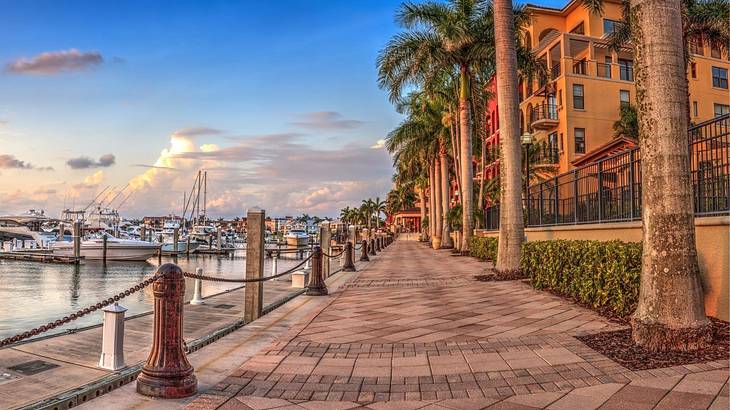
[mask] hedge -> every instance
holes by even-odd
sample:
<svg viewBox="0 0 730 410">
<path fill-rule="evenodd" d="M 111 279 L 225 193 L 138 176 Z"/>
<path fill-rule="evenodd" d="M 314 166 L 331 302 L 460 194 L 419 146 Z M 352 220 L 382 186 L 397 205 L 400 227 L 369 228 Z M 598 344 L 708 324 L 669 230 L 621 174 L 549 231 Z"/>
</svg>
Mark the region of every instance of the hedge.
<svg viewBox="0 0 730 410">
<path fill-rule="evenodd" d="M 617 241 L 561 240 L 524 242 L 522 246 L 520 269 L 530 280 L 532 286 L 538 289 L 546 289 L 556 293 L 573 298 L 597 310 L 609 310 L 612 314 L 623 317 L 627 316 L 635 310 L 638 298 L 641 267 L 641 244 Z M 473 238 L 470 249 L 473 256 L 483 260 L 495 260 L 497 249 L 497 238 Z"/>
</svg>

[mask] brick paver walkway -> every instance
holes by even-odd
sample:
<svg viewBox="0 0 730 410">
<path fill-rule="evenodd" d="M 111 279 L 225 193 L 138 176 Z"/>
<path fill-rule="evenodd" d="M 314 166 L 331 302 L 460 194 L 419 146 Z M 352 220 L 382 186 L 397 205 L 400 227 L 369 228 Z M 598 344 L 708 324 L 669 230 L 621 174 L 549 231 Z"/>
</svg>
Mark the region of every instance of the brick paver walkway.
<svg viewBox="0 0 730 410">
<path fill-rule="evenodd" d="M 434 251 L 417 242 L 399 241 L 377 256 L 341 290 L 329 296 L 329 303 L 293 328 L 271 346 L 247 362 L 218 385 L 192 403 L 189 408 L 250 409 L 289 408 L 346 408 L 397 409 L 435 408 L 468 409 L 495 408 L 522 409 L 537 408 L 572 409 L 609 408 L 728 409 L 728 360 L 645 371 L 630 371 L 584 345 L 573 336 L 621 328 L 594 313 L 545 292 L 536 291 L 522 281 L 478 282 L 472 277 L 485 271 L 485 264 L 470 258 L 452 257 L 448 251 Z"/>
</svg>

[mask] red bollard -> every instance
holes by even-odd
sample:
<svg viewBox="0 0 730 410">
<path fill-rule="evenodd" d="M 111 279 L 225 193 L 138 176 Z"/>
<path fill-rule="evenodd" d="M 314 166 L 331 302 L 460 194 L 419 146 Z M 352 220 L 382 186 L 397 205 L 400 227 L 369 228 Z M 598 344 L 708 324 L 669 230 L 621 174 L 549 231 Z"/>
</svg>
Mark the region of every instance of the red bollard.
<svg viewBox="0 0 730 410">
<path fill-rule="evenodd" d="M 188 361 L 183 348 L 183 298 L 185 290 L 185 283 L 182 271 L 176 264 L 168 263 L 159 267 L 157 273 L 165 275 L 153 283 L 154 305 L 154 323 L 152 348 L 147 360 L 137 380 L 137 392 L 147 396 L 171 399 L 188 397 L 197 393 L 197 379 L 193 373 L 194 369 Z"/>
</svg>

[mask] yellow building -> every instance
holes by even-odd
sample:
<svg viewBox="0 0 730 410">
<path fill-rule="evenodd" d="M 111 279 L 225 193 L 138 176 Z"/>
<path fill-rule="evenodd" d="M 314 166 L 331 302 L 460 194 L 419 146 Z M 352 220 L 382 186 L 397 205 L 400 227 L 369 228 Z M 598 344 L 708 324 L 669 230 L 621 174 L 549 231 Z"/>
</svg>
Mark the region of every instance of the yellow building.
<svg viewBox="0 0 730 410">
<path fill-rule="evenodd" d="M 559 172 L 565 172 L 580 164 L 600 158 L 602 151 L 609 153 L 621 148 L 613 136 L 613 123 L 618 119 L 621 104 L 635 104 L 635 89 L 633 79 L 633 61 L 631 49 L 626 48 L 616 52 L 608 49 L 606 37 L 613 29 L 614 24 L 621 19 L 620 1 L 605 1 L 604 16 L 593 15 L 575 0 L 571 0 L 562 10 L 529 4 L 530 21 L 524 34 L 524 42 L 548 68 L 548 80 L 521 84 L 520 88 L 522 128 L 531 130 L 536 140 L 547 145 L 549 152 L 558 152 L 548 157 L 557 158 Z M 703 44 L 693 44 L 693 61 L 689 70 L 690 109 L 691 121 L 697 123 L 730 111 L 730 95 L 728 91 L 728 56 Z"/>
</svg>

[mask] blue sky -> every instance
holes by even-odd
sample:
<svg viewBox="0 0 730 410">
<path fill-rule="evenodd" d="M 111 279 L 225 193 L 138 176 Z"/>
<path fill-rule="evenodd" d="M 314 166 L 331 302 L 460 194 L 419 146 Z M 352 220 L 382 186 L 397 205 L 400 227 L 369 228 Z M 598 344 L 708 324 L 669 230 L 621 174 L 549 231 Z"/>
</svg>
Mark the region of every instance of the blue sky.
<svg viewBox="0 0 730 410">
<path fill-rule="evenodd" d="M 372 0 L 340 1 L 174 1 L 25 1 L 1 1 L 0 101 L 0 212 L 20 211 L 37 206 L 56 214 L 64 203 L 68 206 L 86 201 L 107 185 L 123 188 L 130 180 L 137 191 L 124 207 L 129 215 L 178 212 L 183 190 L 189 189 L 196 168 L 210 168 L 211 210 L 223 216 L 236 216 L 252 205 L 262 206 L 274 214 L 316 213 L 333 215 L 341 206 L 358 204 L 361 198 L 385 194 L 390 186 L 390 159 L 377 144 L 400 119 L 376 84 L 375 56 L 397 29 L 392 18 L 400 1 Z M 177 143 L 176 158 L 167 158 L 161 151 L 172 152 Z M 201 151 L 220 153 L 202 155 Z"/>
</svg>

